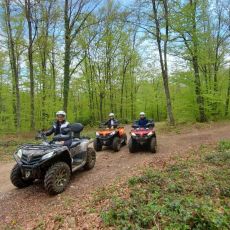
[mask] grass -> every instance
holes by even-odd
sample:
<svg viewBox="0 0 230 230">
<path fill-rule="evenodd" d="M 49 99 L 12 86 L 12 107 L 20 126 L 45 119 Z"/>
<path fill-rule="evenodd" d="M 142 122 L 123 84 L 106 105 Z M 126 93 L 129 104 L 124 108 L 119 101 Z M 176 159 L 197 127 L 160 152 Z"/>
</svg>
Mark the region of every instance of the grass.
<svg viewBox="0 0 230 230">
<path fill-rule="evenodd" d="M 30 143 L 35 141 L 33 133 L 24 133 L 26 134 L 14 135 L 5 135 L 1 136 L 0 143 L 0 162 L 5 162 L 14 160 L 13 159 L 13 153 L 16 151 L 17 147 L 24 143 Z"/>
<path fill-rule="evenodd" d="M 141 175 L 130 178 L 126 184 L 127 188 L 127 193 L 124 197 L 124 189 L 112 195 L 110 190 L 109 206 L 107 196 L 105 196 L 107 206 L 101 205 L 102 201 L 100 197 L 100 215 L 106 227 L 112 226 L 117 229 L 197 229 L 201 230 L 212 229 L 230 229 L 230 185 L 229 181 L 230 175 L 230 141 L 220 141 L 216 150 L 207 152 L 202 148 L 197 152 L 190 153 L 190 156 L 186 160 L 177 158 L 176 163 L 169 165 L 163 169 L 154 170 L 151 168 L 146 169 Z"/>
</svg>

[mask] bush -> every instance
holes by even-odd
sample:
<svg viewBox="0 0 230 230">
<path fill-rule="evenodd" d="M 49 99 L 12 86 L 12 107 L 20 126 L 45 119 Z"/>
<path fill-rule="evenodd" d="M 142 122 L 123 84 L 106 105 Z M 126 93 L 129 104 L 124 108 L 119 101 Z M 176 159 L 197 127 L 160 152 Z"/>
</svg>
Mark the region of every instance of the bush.
<svg viewBox="0 0 230 230">
<path fill-rule="evenodd" d="M 230 150 L 230 140 L 221 140 L 218 145 L 219 152 L 220 151 Z"/>
</svg>

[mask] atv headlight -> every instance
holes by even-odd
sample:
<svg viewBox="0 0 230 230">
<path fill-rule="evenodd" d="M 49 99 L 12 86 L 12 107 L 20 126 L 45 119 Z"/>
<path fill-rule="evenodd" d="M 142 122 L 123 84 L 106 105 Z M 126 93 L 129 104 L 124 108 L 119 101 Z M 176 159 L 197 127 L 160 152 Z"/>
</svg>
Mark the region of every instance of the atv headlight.
<svg viewBox="0 0 230 230">
<path fill-rule="evenodd" d="M 99 132 L 96 132 L 96 136 L 100 136 Z"/>
<path fill-rule="evenodd" d="M 153 132 L 152 131 L 148 133 L 147 136 L 149 136 L 153 135 Z"/>
<path fill-rule="evenodd" d="M 21 150 L 23 149 L 19 149 L 16 154 L 19 159 L 21 159 L 23 151 Z"/>
<path fill-rule="evenodd" d="M 111 136 L 115 134 L 115 131 L 112 132 L 108 135 L 112 135 Z"/>
<path fill-rule="evenodd" d="M 136 134 L 135 133 L 131 133 L 131 136 L 136 136 Z"/>
<path fill-rule="evenodd" d="M 46 154 L 43 156 L 42 156 L 41 160 L 44 160 L 49 158 L 53 156 L 54 155 L 54 151 L 53 151 L 51 152 L 50 152 Z"/>
</svg>

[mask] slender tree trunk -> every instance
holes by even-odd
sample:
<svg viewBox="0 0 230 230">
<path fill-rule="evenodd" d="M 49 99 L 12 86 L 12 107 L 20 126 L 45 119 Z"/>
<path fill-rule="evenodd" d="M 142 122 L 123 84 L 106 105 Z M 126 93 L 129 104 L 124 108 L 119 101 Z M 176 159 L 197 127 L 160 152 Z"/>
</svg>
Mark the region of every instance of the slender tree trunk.
<svg viewBox="0 0 230 230">
<path fill-rule="evenodd" d="M 31 8 L 31 4 L 30 0 L 25 0 L 25 6 L 26 16 L 28 27 L 28 32 L 29 36 L 28 37 L 29 41 L 28 50 L 29 71 L 30 81 L 30 119 L 30 126 L 31 130 L 34 130 L 35 128 L 35 116 L 34 97 L 34 81 L 33 62 L 33 46 L 32 27 L 32 23 Z"/>
<path fill-rule="evenodd" d="M 126 62 L 126 57 L 124 56 L 123 64 L 122 75 L 121 89 L 121 93 L 120 106 L 120 117 L 123 118 L 123 101 L 124 91 L 125 81 L 125 77 L 127 69 L 128 63 L 130 62 Z"/>
<path fill-rule="evenodd" d="M 95 115 L 95 109 L 94 100 L 95 100 L 98 98 L 94 95 L 96 95 L 95 91 L 94 72 L 94 68 L 92 66 L 90 55 L 88 50 L 89 64 L 90 75 L 89 78 L 89 82 L 91 86 L 91 91 L 90 98 L 92 109 L 91 114 L 92 114 L 91 116 L 94 122 L 96 118 Z"/>
<path fill-rule="evenodd" d="M 199 121 L 201 122 L 205 122 L 206 120 L 205 112 L 204 107 L 204 100 L 202 95 L 201 94 L 201 84 L 200 80 L 199 71 L 198 61 L 196 57 L 193 57 L 193 65 L 195 80 L 195 86 L 196 100 L 198 105 L 199 111 Z"/>
<path fill-rule="evenodd" d="M 229 112 L 229 106 L 230 92 L 230 66 L 229 68 L 228 83 L 227 95 L 225 105 L 225 116 L 228 116 Z"/>
<path fill-rule="evenodd" d="M 17 57 L 16 53 L 15 44 L 12 33 L 11 22 L 10 6 L 10 2 L 9 0 L 5 0 L 6 20 L 7 31 L 8 41 L 9 56 L 10 60 L 12 75 L 12 79 L 13 85 L 12 83 L 13 90 L 12 88 L 13 94 L 13 109 L 15 118 L 14 118 L 17 131 L 20 129 L 20 119 L 21 121 L 20 112 L 20 101 L 19 82 L 19 77 L 18 68 Z"/>
<path fill-rule="evenodd" d="M 100 119 L 102 122 L 103 118 L 103 95 L 101 92 L 99 96 L 100 108 Z"/>
<path fill-rule="evenodd" d="M 52 94 L 54 107 L 56 108 L 56 68 L 55 61 L 56 63 L 55 48 L 55 33 L 56 25 L 55 23 L 54 28 L 52 36 L 52 41 L 53 45 L 52 43 L 51 58 L 51 65 L 52 81 Z"/>
<path fill-rule="evenodd" d="M 71 41 L 71 32 L 69 27 L 70 21 L 68 14 L 69 5 L 69 1 L 67 0 L 65 2 L 65 11 L 64 15 L 65 29 L 65 47 L 64 66 L 64 82 L 63 95 L 64 99 L 63 108 L 65 112 L 67 112 L 68 102 L 69 89 L 70 77 L 70 63 L 71 63 L 70 59 Z"/>
</svg>

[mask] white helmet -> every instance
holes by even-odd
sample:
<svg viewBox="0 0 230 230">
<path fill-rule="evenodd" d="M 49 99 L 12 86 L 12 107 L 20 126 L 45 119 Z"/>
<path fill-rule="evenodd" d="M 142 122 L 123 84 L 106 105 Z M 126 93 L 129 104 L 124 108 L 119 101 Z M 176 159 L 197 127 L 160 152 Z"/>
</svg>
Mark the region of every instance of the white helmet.
<svg viewBox="0 0 230 230">
<path fill-rule="evenodd" d="M 141 116 L 145 116 L 145 113 L 144 112 L 140 112 L 139 116 L 140 115 Z"/>
<path fill-rule="evenodd" d="M 58 111 L 56 114 L 56 116 L 61 115 L 65 117 L 66 117 L 66 113 L 63 111 Z"/>
<path fill-rule="evenodd" d="M 113 116 L 114 118 L 114 113 L 110 113 L 109 116 L 110 117 L 112 117 Z"/>
</svg>

